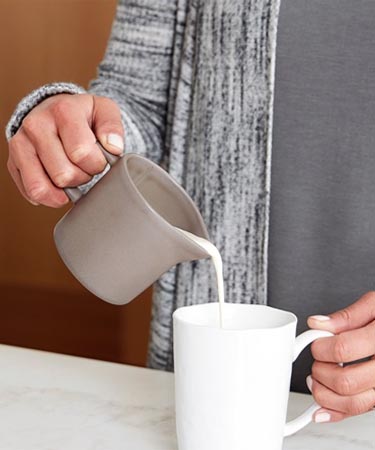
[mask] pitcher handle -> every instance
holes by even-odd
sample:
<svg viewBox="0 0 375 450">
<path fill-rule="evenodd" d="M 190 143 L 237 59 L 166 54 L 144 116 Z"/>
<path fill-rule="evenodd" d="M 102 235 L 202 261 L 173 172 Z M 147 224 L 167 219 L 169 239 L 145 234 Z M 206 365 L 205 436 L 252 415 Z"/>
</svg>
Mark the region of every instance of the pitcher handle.
<svg viewBox="0 0 375 450">
<path fill-rule="evenodd" d="M 83 196 L 83 193 L 76 187 L 68 187 L 63 189 L 65 193 L 72 202 L 75 203 Z M 120 157 L 112 154 L 105 149 L 98 140 L 96 143 L 102 152 L 107 162 L 111 167 L 117 162 Z"/>
<path fill-rule="evenodd" d="M 307 425 L 312 421 L 313 415 L 321 406 L 314 402 L 309 408 L 296 418 L 290 421 L 285 424 L 284 433 L 284 437 L 290 436 L 298 431 Z M 330 337 L 334 335 L 330 332 L 322 330 L 308 330 L 297 337 L 295 341 L 293 359 L 293 363 L 298 357 L 303 349 L 317 339 L 324 337 Z"/>
</svg>

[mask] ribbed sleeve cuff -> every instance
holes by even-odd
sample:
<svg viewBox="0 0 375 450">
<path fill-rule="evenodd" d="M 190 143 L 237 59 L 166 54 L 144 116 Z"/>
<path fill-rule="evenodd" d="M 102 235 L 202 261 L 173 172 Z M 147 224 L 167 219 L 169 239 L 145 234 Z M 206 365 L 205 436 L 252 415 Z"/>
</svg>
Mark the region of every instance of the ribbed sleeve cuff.
<svg viewBox="0 0 375 450">
<path fill-rule="evenodd" d="M 59 82 L 47 84 L 34 90 L 19 102 L 6 127 L 5 132 L 7 140 L 9 141 L 19 129 L 23 120 L 30 111 L 48 97 L 58 94 L 66 93 L 69 94 L 81 94 L 86 93 L 86 90 L 80 86 L 73 83 Z"/>
</svg>

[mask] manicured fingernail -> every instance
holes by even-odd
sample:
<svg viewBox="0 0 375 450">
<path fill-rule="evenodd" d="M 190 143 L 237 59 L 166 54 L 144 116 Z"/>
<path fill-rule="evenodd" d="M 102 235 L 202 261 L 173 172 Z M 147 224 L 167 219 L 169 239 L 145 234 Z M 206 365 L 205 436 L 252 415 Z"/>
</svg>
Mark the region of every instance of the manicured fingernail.
<svg viewBox="0 0 375 450">
<path fill-rule="evenodd" d="M 118 148 L 122 153 L 124 149 L 124 143 L 123 139 L 120 135 L 112 133 L 110 133 L 107 137 L 107 143 L 112 146 Z"/>
<path fill-rule="evenodd" d="M 329 316 L 321 315 L 312 315 L 314 316 L 310 316 L 309 318 L 317 321 L 326 321 L 330 320 L 330 317 Z"/>
<path fill-rule="evenodd" d="M 311 393 L 312 390 L 312 386 L 313 382 L 311 375 L 309 375 L 308 377 L 307 375 L 306 382 L 307 386 Z"/>
<path fill-rule="evenodd" d="M 327 412 L 320 412 L 315 414 L 315 419 L 313 420 L 317 423 L 321 423 L 328 422 L 331 420 L 331 415 Z"/>
</svg>

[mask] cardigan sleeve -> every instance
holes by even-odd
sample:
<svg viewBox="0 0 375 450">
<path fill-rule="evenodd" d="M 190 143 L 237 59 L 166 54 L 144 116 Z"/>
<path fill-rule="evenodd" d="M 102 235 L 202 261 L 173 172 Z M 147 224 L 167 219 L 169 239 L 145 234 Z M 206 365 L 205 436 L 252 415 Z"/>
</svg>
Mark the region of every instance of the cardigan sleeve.
<svg viewBox="0 0 375 450">
<path fill-rule="evenodd" d="M 98 67 L 97 76 L 90 84 L 89 93 L 108 97 L 114 100 L 120 107 L 125 130 L 126 151 L 139 153 L 159 163 L 162 157 L 165 128 L 168 93 L 171 69 L 176 13 L 176 0 L 120 0 L 118 6 L 109 41 L 103 60 Z M 16 133 L 26 115 L 39 103 L 50 96 L 60 93 L 78 94 L 86 92 L 83 88 L 72 83 L 53 83 L 37 89 L 23 99 L 16 108 L 6 128 L 6 136 L 8 140 Z"/>
<path fill-rule="evenodd" d="M 41 87 L 34 90 L 23 98 L 18 104 L 6 126 L 5 133 L 8 141 L 14 136 L 20 127 L 23 120 L 30 111 L 48 97 L 62 93 L 73 94 L 86 93 L 85 89 L 73 83 L 61 82 L 57 82 L 44 85 Z"/>
</svg>

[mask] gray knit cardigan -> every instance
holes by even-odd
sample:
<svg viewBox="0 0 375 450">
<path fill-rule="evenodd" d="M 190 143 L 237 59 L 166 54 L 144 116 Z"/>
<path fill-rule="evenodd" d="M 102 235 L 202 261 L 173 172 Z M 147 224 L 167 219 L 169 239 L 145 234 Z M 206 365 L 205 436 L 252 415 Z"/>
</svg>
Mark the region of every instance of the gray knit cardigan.
<svg viewBox="0 0 375 450">
<path fill-rule="evenodd" d="M 266 303 L 267 283 L 267 253 L 269 218 L 272 112 L 274 63 L 279 0 L 120 0 L 106 54 L 90 87 L 89 92 L 110 97 L 119 104 L 126 132 L 126 151 L 140 153 L 161 165 L 185 188 L 199 208 L 213 241 L 223 256 L 226 295 L 227 301 L 239 303 Z M 214 271 L 208 259 L 176 265 L 164 274 L 154 285 L 152 321 L 148 363 L 150 367 L 169 370 L 173 369 L 172 334 L 172 312 L 180 306 L 217 300 Z M 27 113 L 44 99 L 57 93 L 81 93 L 85 90 L 72 83 L 54 83 L 35 90 L 20 102 L 8 124 L 6 132 L 8 140 L 15 134 Z"/>
</svg>

